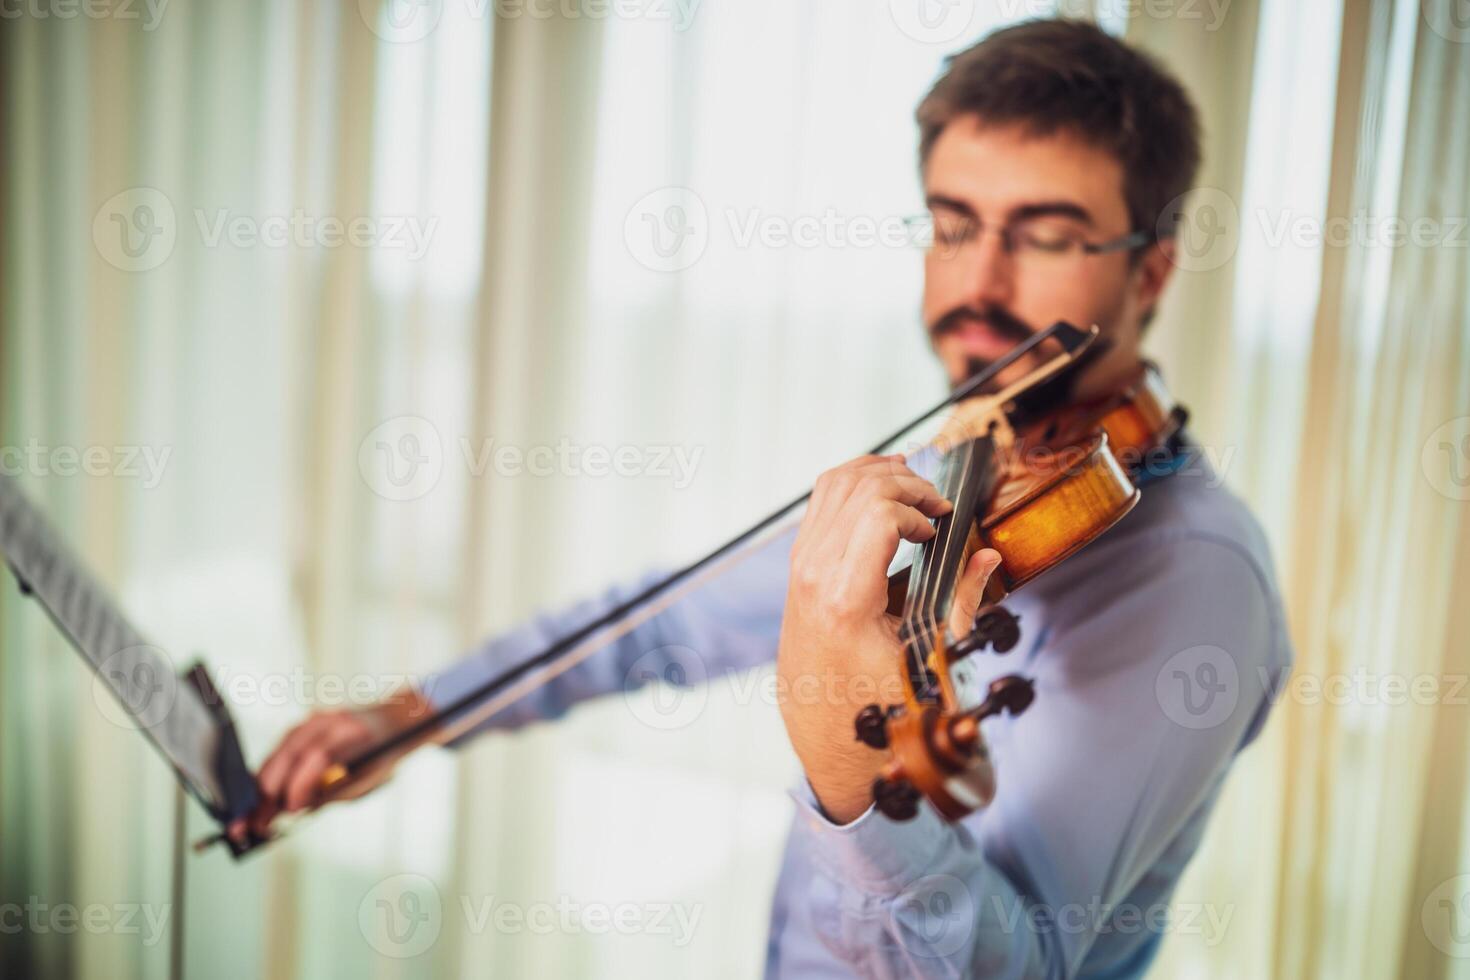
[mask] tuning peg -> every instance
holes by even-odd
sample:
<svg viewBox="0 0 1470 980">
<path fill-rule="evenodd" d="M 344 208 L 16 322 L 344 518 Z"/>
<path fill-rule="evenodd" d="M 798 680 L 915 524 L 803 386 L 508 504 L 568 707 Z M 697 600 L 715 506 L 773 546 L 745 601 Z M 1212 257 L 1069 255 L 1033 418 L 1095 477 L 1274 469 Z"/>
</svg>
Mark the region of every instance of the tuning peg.
<svg viewBox="0 0 1470 980">
<path fill-rule="evenodd" d="M 987 642 L 992 645 L 996 653 L 1003 654 L 1014 648 L 1020 637 L 1019 618 L 1003 606 L 993 605 L 980 608 L 975 620 L 973 633 L 978 643 L 977 649 L 983 649 Z"/>
<path fill-rule="evenodd" d="M 1004 654 L 1014 648 L 1020 637 L 1019 617 L 999 605 L 981 606 L 975 619 L 974 626 L 970 633 L 950 646 L 947 652 L 950 662 L 955 662 L 974 653 L 981 652 L 988 646 L 993 646 L 997 654 Z"/>
<path fill-rule="evenodd" d="M 869 704 L 860 710 L 854 721 L 857 740 L 875 749 L 886 749 L 889 745 L 887 730 L 888 710 L 876 704 Z"/>
<path fill-rule="evenodd" d="M 917 814 L 920 793 L 907 781 L 902 779 L 890 780 L 880 776 L 874 780 L 872 791 L 875 806 L 880 813 L 895 821 L 904 821 L 914 818 Z"/>
<path fill-rule="evenodd" d="M 1018 716 L 1026 710 L 1034 700 L 1035 694 L 1034 685 L 1031 680 L 1020 675 L 1013 674 L 998 678 L 990 683 L 986 699 L 972 714 L 979 721 L 1007 710 L 1013 716 Z"/>
</svg>

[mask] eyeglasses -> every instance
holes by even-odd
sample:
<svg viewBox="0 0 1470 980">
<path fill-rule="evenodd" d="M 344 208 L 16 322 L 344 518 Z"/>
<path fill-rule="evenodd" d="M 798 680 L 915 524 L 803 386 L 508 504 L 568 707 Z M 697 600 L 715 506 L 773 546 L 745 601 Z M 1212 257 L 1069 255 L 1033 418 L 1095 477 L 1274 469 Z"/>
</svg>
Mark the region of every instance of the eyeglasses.
<svg viewBox="0 0 1470 980">
<path fill-rule="evenodd" d="M 1151 242 L 1154 236 L 1142 229 L 1101 243 L 1089 242 L 1082 231 L 1069 221 L 1040 215 L 991 229 L 999 235 L 1002 247 L 1007 255 L 1031 265 L 1058 264 L 1084 256 L 1135 250 Z M 938 252 L 940 258 L 952 258 L 963 250 L 976 244 L 987 229 L 979 220 L 971 216 L 942 211 L 917 215 L 904 219 L 911 243 L 929 252 Z"/>
</svg>

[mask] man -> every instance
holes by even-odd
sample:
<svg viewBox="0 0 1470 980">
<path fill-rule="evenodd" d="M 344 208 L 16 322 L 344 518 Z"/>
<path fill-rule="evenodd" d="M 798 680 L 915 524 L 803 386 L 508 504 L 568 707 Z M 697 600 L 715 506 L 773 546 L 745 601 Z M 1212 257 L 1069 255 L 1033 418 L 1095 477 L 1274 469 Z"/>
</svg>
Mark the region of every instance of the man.
<svg viewBox="0 0 1470 980">
<path fill-rule="evenodd" d="M 773 906 L 767 965 L 771 976 L 1138 976 L 1152 960 L 1165 929 L 1163 913 L 1236 753 L 1258 733 L 1291 659 L 1267 546 L 1249 513 L 1199 464 L 1148 486 L 1138 507 L 1102 538 L 1010 599 L 1027 630 L 1014 653 L 980 657 L 981 680 L 1017 671 L 1035 679 L 1038 700 L 1025 716 L 990 719 L 985 730 L 1001 787 L 993 805 L 951 826 L 925 804 L 913 821 L 894 822 L 871 808 L 871 784 L 885 756 L 853 738 L 853 717 L 877 688 L 888 689 L 900 665 L 894 621 L 886 615 L 885 572 L 901 540 L 923 541 L 950 504 L 899 457 L 864 457 L 822 474 L 796 538 L 785 538 L 499 715 L 487 727 L 507 727 L 559 714 L 583 698 L 622 689 L 631 667 L 692 648 L 710 671 L 742 669 L 776 658 L 782 691 L 798 691 L 802 677 L 837 678 L 822 698 L 786 698 L 782 717 L 806 776 Z M 1079 400 L 1116 392 L 1139 367 L 1141 335 L 1173 270 L 1174 201 L 1191 186 L 1199 156 L 1197 116 L 1182 88 L 1151 61 L 1088 24 L 1045 20 L 1002 30 L 954 58 L 918 110 L 922 175 L 935 235 L 927 260 L 922 314 L 953 384 L 1057 319 L 1101 326 L 1104 354 L 1089 363 L 1072 394 Z M 318 713 L 292 732 L 261 768 L 262 828 L 276 811 L 314 806 L 323 770 L 431 705 L 444 705 L 632 592 L 631 588 L 534 623 L 492 642 L 406 700 L 365 711 Z M 954 623 L 961 633 L 999 556 L 982 550 L 964 571 Z"/>
</svg>

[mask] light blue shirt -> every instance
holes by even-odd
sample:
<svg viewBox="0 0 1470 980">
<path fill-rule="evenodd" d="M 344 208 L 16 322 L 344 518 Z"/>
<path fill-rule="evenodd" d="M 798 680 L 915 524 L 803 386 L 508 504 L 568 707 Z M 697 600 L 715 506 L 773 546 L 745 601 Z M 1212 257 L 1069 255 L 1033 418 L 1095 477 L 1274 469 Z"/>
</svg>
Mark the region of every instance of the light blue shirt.
<svg viewBox="0 0 1470 980">
<path fill-rule="evenodd" d="M 978 683 L 1012 672 L 1034 678 L 1037 700 L 1023 716 L 991 718 L 984 726 L 999 784 L 991 806 L 951 826 L 924 803 L 916 820 L 896 823 L 871 809 L 849 825 L 835 825 L 821 813 L 804 781 L 793 793 L 797 806 L 772 907 L 766 972 L 768 977 L 1139 977 L 1169 929 L 1221 930 L 1228 920 L 1218 903 L 1192 905 L 1170 923 L 1168 906 L 1174 887 L 1194 851 L 1234 756 L 1256 737 L 1289 672 L 1292 657 L 1267 544 L 1253 517 L 1198 457 L 1174 476 L 1148 484 L 1134 512 L 1083 551 L 1014 594 L 1005 604 L 1021 617 L 1022 641 L 1005 657 L 988 652 L 974 658 Z M 583 699 L 628 689 L 656 676 L 686 683 L 767 663 L 776 653 L 792 534 L 788 533 L 570 671 L 495 716 L 485 727 L 509 727 L 558 716 Z M 425 685 L 430 701 L 442 706 L 637 591 L 639 582 L 502 635 Z"/>
</svg>

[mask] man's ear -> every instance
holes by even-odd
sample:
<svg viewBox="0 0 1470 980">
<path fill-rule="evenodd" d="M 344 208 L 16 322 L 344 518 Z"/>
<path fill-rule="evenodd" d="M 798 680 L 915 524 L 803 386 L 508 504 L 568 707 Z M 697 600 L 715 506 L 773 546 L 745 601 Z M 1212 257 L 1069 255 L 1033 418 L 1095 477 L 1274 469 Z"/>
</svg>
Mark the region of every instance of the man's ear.
<svg viewBox="0 0 1470 980">
<path fill-rule="evenodd" d="M 1136 298 L 1138 308 L 1145 319 L 1151 316 L 1165 287 L 1176 267 L 1176 240 L 1171 237 L 1159 239 L 1145 249 L 1140 258 L 1134 273 L 1137 292 Z"/>
</svg>

